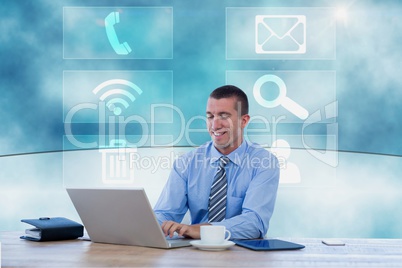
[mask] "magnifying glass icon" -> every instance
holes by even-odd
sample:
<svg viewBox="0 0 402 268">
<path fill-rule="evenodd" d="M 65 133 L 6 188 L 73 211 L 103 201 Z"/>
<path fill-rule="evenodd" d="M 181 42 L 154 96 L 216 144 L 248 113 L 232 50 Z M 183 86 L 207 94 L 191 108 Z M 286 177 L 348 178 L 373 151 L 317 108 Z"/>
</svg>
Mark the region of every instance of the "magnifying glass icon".
<svg viewBox="0 0 402 268">
<path fill-rule="evenodd" d="M 268 74 L 260 77 L 255 83 L 253 89 L 253 94 L 257 102 L 262 106 L 268 108 L 273 108 L 281 105 L 290 112 L 299 118 L 305 120 L 309 116 L 309 112 L 304 108 L 294 101 L 286 96 L 286 92 L 287 90 L 286 85 L 283 80 L 279 77 L 275 75 Z M 271 100 L 267 100 L 262 97 L 261 92 L 261 87 L 268 82 L 272 82 L 276 84 L 279 88 L 279 95 L 275 99 Z"/>
</svg>

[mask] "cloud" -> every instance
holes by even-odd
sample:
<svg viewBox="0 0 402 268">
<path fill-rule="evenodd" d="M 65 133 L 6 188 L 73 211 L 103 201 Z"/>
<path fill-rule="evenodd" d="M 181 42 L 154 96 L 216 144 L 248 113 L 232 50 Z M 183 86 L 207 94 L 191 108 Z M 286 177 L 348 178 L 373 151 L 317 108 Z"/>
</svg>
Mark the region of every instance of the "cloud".
<svg viewBox="0 0 402 268">
<path fill-rule="evenodd" d="M 400 73 L 402 58 L 402 52 L 399 47 L 402 39 L 402 10 L 401 5 L 392 5 L 388 3 L 374 3 L 363 6 L 352 6 L 348 11 L 348 19 L 347 24 L 338 26 L 337 73 L 337 84 L 339 104 L 340 124 L 340 149 L 399 154 L 402 154 L 402 147 L 398 141 L 402 130 L 395 120 L 396 116 L 402 112 L 402 108 L 398 100 L 402 99 L 402 92 L 399 88 L 402 83 L 402 77 Z"/>
</svg>

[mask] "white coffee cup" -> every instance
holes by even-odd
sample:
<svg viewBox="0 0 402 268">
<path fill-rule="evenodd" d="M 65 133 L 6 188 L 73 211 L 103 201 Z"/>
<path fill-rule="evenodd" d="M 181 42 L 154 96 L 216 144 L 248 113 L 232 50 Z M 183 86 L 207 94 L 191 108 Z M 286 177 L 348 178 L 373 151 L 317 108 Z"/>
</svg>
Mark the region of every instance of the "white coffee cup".
<svg viewBox="0 0 402 268">
<path fill-rule="evenodd" d="M 201 243 L 206 244 L 215 245 L 222 244 L 230 239 L 231 235 L 230 231 L 226 230 L 225 226 L 204 225 L 206 226 L 201 226 L 200 229 Z"/>
</svg>

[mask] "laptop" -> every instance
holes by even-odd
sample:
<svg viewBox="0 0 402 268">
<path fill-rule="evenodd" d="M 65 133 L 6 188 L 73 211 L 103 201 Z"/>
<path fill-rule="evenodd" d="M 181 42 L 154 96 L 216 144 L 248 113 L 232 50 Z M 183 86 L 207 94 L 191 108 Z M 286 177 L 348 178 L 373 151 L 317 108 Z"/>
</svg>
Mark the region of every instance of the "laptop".
<svg viewBox="0 0 402 268">
<path fill-rule="evenodd" d="M 190 239 L 176 237 L 170 238 L 164 235 L 143 188 L 119 188 L 115 189 L 107 188 L 88 189 L 76 188 L 68 188 L 67 191 L 83 223 L 92 242 L 152 247 L 169 249 L 177 247 L 190 246 Z"/>
</svg>

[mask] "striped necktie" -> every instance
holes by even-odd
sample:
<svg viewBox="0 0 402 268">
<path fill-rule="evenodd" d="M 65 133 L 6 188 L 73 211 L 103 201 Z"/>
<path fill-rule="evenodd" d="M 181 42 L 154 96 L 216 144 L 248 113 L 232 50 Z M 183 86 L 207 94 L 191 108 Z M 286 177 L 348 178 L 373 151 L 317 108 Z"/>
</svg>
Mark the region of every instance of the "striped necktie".
<svg viewBox="0 0 402 268">
<path fill-rule="evenodd" d="M 228 157 L 222 156 L 220 159 L 218 170 L 215 176 L 214 181 L 212 185 L 209 200 L 209 209 L 208 207 L 209 213 L 208 222 L 219 222 L 225 219 L 226 209 L 227 187 L 227 183 L 225 167 L 228 162 L 230 161 Z"/>
</svg>

